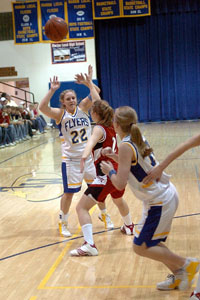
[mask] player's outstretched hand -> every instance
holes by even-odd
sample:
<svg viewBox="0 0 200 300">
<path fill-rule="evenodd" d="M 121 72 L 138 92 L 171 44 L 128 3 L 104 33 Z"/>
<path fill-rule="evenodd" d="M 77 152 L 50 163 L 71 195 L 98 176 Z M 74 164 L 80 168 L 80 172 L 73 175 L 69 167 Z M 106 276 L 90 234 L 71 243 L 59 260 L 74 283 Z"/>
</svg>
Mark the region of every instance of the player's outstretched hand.
<svg viewBox="0 0 200 300">
<path fill-rule="evenodd" d="M 143 179 L 143 183 L 146 184 L 147 184 L 153 181 L 154 180 L 159 181 L 161 176 L 162 176 L 162 171 L 163 171 L 160 165 L 156 166 L 148 173 L 148 175 Z"/>
<path fill-rule="evenodd" d="M 80 84 L 85 84 L 85 78 L 83 74 L 81 72 L 80 74 L 76 74 L 74 78 L 75 79 L 75 83 Z"/>
<path fill-rule="evenodd" d="M 60 82 L 58 81 L 58 77 L 56 76 L 54 76 L 52 80 L 50 77 L 51 89 L 51 90 L 55 91 L 60 88 Z"/>
</svg>

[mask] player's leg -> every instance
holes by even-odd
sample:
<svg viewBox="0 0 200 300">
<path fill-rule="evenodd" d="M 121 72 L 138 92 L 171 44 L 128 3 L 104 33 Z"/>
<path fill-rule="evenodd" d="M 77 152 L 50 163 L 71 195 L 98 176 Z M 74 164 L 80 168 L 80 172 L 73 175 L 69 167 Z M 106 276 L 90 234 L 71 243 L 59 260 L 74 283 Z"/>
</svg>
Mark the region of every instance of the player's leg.
<svg viewBox="0 0 200 300">
<path fill-rule="evenodd" d="M 113 196 L 119 196 L 123 193 L 120 191 L 114 191 L 116 192 L 112 193 L 112 199 L 116 206 L 117 206 L 123 220 L 124 224 L 124 225 L 121 226 L 121 232 L 128 235 L 133 235 L 134 224 L 133 224 L 131 216 L 127 202 L 121 197 L 117 198 L 113 198 Z"/>
<path fill-rule="evenodd" d="M 93 161 L 90 157 L 85 163 L 84 174 L 84 179 L 89 187 L 90 183 L 91 184 L 96 177 L 96 169 Z M 98 204 L 97 204 L 100 210 L 98 217 L 104 224 L 106 229 L 113 229 L 114 227 L 114 225 L 112 221 L 110 216 L 107 211 L 105 202 L 103 203 L 98 202 Z"/>
<path fill-rule="evenodd" d="M 94 200 L 91 199 L 91 198 L 84 194 L 81 198 L 76 208 L 79 220 L 79 222 L 81 226 L 84 238 L 84 242 L 83 245 L 76 249 L 71 250 L 70 253 L 71 256 L 94 256 L 98 255 L 98 252 L 96 247 L 94 243 L 93 237 L 92 222 L 91 217 L 89 213 L 89 210 L 96 204 Z"/>
<path fill-rule="evenodd" d="M 75 193 L 79 192 L 81 188 L 81 184 L 83 179 L 83 175 L 80 171 L 80 162 L 78 161 L 66 160 L 62 162 L 62 173 L 63 185 L 64 193 L 61 199 L 60 205 L 59 222 L 59 229 L 61 236 L 69 237 L 71 234 L 68 229 L 67 227 L 68 223 L 69 212 L 72 200 L 74 193 Z"/>
<path fill-rule="evenodd" d="M 72 199 L 74 194 L 72 193 L 64 193 L 62 197 L 61 198 L 60 206 L 59 221 L 59 229 L 60 235 L 66 237 L 70 237 L 71 235 L 70 231 L 67 228 L 68 223 L 69 211 L 71 205 Z"/>
<path fill-rule="evenodd" d="M 162 262 L 173 273 L 167 276 L 166 280 L 157 284 L 157 288 L 160 290 L 170 290 L 178 288 L 182 290 L 187 289 L 192 283 L 194 277 L 200 266 L 199 261 L 195 258 L 185 258 L 178 255 L 174 253 L 163 244 L 167 237 L 170 231 L 172 220 L 177 208 L 178 202 L 178 198 L 176 194 L 169 200 L 169 202 L 162 206 L 152 206 L 143 210 L 143 220 L 137 225 L 135 229 L 134 246 L 134 250 L 138 255 L 142 256 L 158 261 Z"/>
<path fill-rule="evenodd" d="M 108 214 L 105 202 L 103 203 L 98 203 L 98 206 L 100 210 L 100 212 L 98 216 L 99 219 L 104 223 L 105 227 L 105 229 L 113 229 L 114 227 L 114 225 L 109 214 Z"/>
<path fill-rule="evenodd" d="M 162 262 L 166 266 L 168 267 L 173 274 L 168 275 L 165 281 L 157 283 L 157 289 L 162 290 L 168 290 L 177 289 L 184 290 L 191 286 L 195 275 L 198 271 L 200 267 L 200 263 L 198 259 L 194 258 L 185 258 L 178 255 L 174 253 L 161 243 L 154 246 L 149 247 L 148 248 L 144 242 L 141 246 L 134 244 L 134 250 L 136 254 L 158 261 Z"/>
</svg>

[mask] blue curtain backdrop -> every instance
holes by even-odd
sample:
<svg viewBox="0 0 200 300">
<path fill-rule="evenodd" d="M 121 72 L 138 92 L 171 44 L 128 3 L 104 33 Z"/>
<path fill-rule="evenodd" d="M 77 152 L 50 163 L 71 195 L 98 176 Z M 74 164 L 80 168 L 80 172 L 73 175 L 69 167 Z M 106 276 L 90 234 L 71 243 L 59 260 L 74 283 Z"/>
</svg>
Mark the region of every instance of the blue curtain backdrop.
<svg viewBox="0 0 200 300">
<path fill-rule="evenodd" d="M 102 91 L 102 97 L 106 100 L 115 108 L 122 105 L 129 105 L 136 109 L 140 121 L 145 122 L 153 121 L 195 119 L 200 118 L 200 4 L 200 0 L 151 0 L 151 5 L 152 15 L 147 17 L 129 18 L 95 21 L 95 29 L 96 49 L 98 78 Z"/>
</svg>

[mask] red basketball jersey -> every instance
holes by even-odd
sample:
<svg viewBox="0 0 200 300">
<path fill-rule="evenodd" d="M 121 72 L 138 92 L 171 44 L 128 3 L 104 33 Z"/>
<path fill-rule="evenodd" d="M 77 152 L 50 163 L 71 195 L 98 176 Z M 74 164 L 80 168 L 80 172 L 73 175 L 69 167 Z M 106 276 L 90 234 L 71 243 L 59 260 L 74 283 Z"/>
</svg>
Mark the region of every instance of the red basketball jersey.
<svg viewBox="0 0 200 300">
<path fill-rule="evenodd" d="M 111 147 L 114 152 L 118 153 L 117 140 L 116 134 L 114 129 L 113 126 L 107 127 L 103 125 L 95 125 L 101 127 L 103 131 L 103 136 L 102 138 L 96 145 L 93 149 L 94 160 L 97 172 L 97 175 L 104 175 L 101 170 L 100 167 L 100 162 L 104 160 L 105 161 L 111 161 L 116 171 L 117 167 L 117 163 L 113 160 L 112 159 L 102 155 L 101 152 L 102 149 L 107 147 Z"/>
</svg>

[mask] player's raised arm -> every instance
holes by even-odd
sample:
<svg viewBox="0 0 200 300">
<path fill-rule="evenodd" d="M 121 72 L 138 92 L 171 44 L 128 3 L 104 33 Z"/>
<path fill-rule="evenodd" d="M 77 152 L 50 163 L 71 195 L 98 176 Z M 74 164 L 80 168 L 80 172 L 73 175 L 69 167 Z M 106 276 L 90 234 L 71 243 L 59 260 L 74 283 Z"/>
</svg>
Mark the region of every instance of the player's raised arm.
<svg viewBox="0 0 200 300">
<path fill-rule="evenodd" d="M 101 99 L 99 95 L 100 91 L 100 89 L 92 82 L 93 70 L 92 66 L 90 65 L 89 64 L 88 70 L 88 74 L 85 73 L 84 76 L 81 72 L 81 74 L 76 74 L 75 79 L 76 79 L 76 83 L 83 84 L 89 88 L 90 92 L 90 97 L 87 97 L 85 98 L 80 102 L 79 106 L 83 111 L 87 112 L 91 107 L 93 101 Z M 92 103 L 91 101 L 92 99 Z"/>
<path fill-rule="evenodd" d="M 59 108 L 51 108 L 49 105 L 49 103 L 56 90 L 59 89 L 60 85 L 59 81 L 57 76 L 54 76 L 52 80 L 50 77 L 51 86 L 45 97 L 42 99 L 39 105 L 39 109 L 42 113 L 51 118 L 57 121 L 58 119 L 59 121 L 62 114 L 62 110 Z"/>
</svg>

